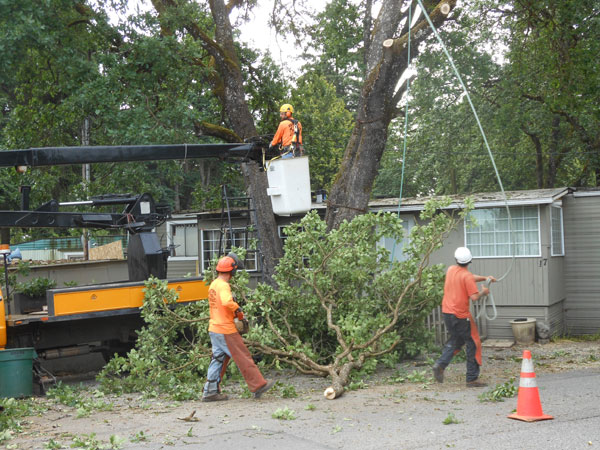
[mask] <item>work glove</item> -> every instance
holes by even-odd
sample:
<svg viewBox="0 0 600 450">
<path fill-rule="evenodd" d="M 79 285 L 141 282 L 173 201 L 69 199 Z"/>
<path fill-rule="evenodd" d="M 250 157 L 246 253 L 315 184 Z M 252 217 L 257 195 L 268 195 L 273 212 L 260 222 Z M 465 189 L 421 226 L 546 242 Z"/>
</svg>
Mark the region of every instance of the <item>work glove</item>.
<svg viewBox="0 0 600 450">
<path fill-rule="evenodd" d="M 238 308 L 234 313 L 234 317 L 238 319 L 239 320 L 243 320 L 244 318 L 244 314 L 241 308 Z"/>
<path fill-rule="evenodd" d="M 240 308 L 238 308 L 234 313 L 234 322 L 236 329 L 241 335 L 246 334 L 248 333 L 249 329 L 249 324 L 248 320 L 244 318 L 244 314 Z"/>
</svg>

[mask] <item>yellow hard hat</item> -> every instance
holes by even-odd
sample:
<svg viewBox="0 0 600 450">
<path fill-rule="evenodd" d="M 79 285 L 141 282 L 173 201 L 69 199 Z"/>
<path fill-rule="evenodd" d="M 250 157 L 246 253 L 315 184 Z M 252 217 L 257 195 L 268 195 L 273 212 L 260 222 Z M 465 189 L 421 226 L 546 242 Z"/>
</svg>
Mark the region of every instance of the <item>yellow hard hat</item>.
<svg viewBox="0 0 600 450">
<path fill-rule="evenodd" d="M 291 104 L 283 104 L 280 108 L 280 112 L 288 112 L 292 113 L 294 112 L 293 107 Z"/>
</svg>

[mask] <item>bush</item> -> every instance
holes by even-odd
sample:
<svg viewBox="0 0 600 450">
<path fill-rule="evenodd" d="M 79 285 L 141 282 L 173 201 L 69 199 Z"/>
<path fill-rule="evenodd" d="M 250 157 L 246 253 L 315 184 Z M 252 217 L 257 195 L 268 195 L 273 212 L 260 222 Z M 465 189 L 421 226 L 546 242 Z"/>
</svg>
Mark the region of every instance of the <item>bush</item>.
<svg viewBox="0 0 600 450">
<path fill-rule="evenodd" d="M 30 297 L 45 297 L 47 290 L 55 288 L 57 284 L 55 280 L 43 277 L 36 277 L 29 281 L 25 282 L 20 282 L 15 285 L 15 291 L 29 296 Z"/>
</svg>

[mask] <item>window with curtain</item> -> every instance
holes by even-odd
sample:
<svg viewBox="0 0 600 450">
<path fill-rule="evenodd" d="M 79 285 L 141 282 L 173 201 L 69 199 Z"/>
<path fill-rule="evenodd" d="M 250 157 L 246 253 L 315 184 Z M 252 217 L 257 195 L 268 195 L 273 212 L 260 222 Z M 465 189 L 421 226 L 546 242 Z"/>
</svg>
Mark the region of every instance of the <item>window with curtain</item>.
<svg viewBox="0 0 600 450">
<path fill-rule="evenodd" d="M 512 257 L 513 243 L 515 256 L 526 257 L 537 257 L 541 255 L 540 245 L 539 212 L 538 206 L 517 206 L 510 208 L 510 215 L 512 219 L 512 227 L 509 226 L 508 214 L 505 207 L 482 209 L 478 209 L 471 212 L 466 220 L 465 235 L 466 246 L 470 249 L 474 257 Z"/>
</svg>

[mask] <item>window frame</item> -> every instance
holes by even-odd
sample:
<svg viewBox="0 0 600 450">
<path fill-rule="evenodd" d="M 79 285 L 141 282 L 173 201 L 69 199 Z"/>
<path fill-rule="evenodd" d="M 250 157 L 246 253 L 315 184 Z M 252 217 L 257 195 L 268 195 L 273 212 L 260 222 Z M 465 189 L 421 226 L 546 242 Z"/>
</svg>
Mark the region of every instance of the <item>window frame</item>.
<svg viewBox="0 0 600 450">
<path fill-rule="evenodd" d="M 218 236 L 222 231 L 218 228 L 200 228 L 199 232 L 200 246 L 199 251 L 200 253 L 198 257 L 199 265 L 199 269 L 201 273 L 208 269 L 211 260 L 206 261 L 204 256 L 205 252 L 205 243 L 204 232 L 214 232 Z M 257 252 L 253 251 L 247 253 L 245 262 L 247 263 L 250 259 L 254 261 L 254 269 L 244 269 L 248 272 L 259 272 L 258 257 Z M 246 231 L 246 227 L 232 227 L 234 233 L 239 231 L 244 232 Z M 252 232 L 248 231 L 248 239 L 252 239 L 254 237 L 251 236 Z M 244 247 L 248 252 L 248 242 L 246 242 Z M 253 255 L 252 258 L 248 258 L 249 255 Z"/>
<path fill-rule="evenodd" d="M 512 212 L 517 208 L 527 208 L 534 207 L 536 208 L 537 228 L 537 254 L 515 255 L 513 256 L 516 258 L 539 258 L 542 256 L 541 249 L 541 229 L 540 204 L 534 205 L 517 205 L 509 206 L 511 214 L 510 213 L 511 220 L 515 221 Z M 467 240 L 468 232 L 467 220 L 465 218 L 463 229 L 463 241 L 466 247 L 470 249 L 473 254 L 473 259 L 495 259 L 512 258 L 513 255 L 499 255 L 485 256 L 475 255 Z M 489 210 L 501 208 L 507 208 L 503 206 L 494 207 L 477 208 L 473 211 Z M 512 241 L 509 241 L 509 246 L 513 245 Z M 513 229 L 511 233 L 516 232 Z"/>
<path fill-rule="evenodd" d="M 404 217 L 400 216 L 400 217 L 404 231 L 404 236 L 402 240 L 396 243 L 395 254 L 399 251 L 402 256 L 401 260 L 394 257 L 397 255 L 391 255 L 392 249 L 393 248 L 389 248 L 385 245 L 386 241 L 391 241 L 391 238 L 381 238 L 377 243 L 378 246 L 381 246 L 387 249 L 392 257 L 394 262 L 403 262 L 409 259 L 404 255 L 404 249 L 410 245 L 410 233 L 412 229 L 416 224 L 416 219 L 414 215 L 409 215 Z"/>
<path fill-rule="evenodd" d="M 198 229 L 198 224 L 196 219 L 178 219 L 174 220 L 166 221 L 167 241 L 170 249 L 172 244 L 174 246 L 173 233 L 173 228 L 178 225 L 195 225 L 197 235 Z M 190 256 L 173 256 L 169 255 L 168 261 L 188 261 L 197 260 L 200 255 Z M 199 249 L 195 250 L 198 252 Z"/>
<path fill-rule="evenodd" d="M 551 252 L 551 256 L 565 256 L 564 235 L 564 222 L 563 211 L 562 206 L 554 204 L 550 205 L 550 232 Z M 560 225 L 560 237 L 561 253 L 555 253 L 554 226 L 553 211 L 557 209 L 559 213 Z"/>
</svg>

